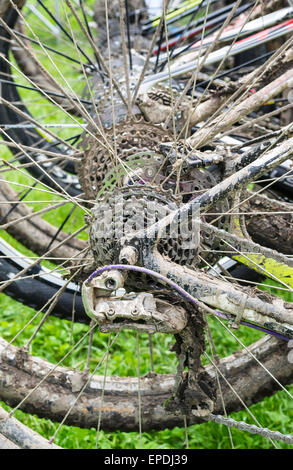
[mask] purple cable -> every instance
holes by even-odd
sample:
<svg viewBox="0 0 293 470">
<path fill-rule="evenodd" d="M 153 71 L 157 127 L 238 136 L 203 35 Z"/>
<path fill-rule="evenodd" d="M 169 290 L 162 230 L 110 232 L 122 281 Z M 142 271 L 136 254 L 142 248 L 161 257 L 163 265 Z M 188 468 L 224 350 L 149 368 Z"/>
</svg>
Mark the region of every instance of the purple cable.
<svg viewBox="0 0 293 470">
<path fill-rule="evenodd" d="M 101 274 L 106 271 L 113 270 L 129 270 L 143 273 L 155 277 L 163 282 L 167 284 L 174 289 L 183 297 L 195 305 L 198 305 L 196 299 L 192 296 L 186 291 L 177 284 L 171 280 L 164 276 L 156 272 L 143 267 L 128 265 L 108 265 L 98 269 L 91 274 L 87 280 L 88 283 L 95 277 Z M 280 334 L 262 327 L 245 321 L 241 321 L 240 324 L 256 329 L 286 341 L 289 341 L 290 339 Z M 219 311 L 215 311 L 215 314 L 220 317 L 228 320 L 227 316 Z"/>
</svg>

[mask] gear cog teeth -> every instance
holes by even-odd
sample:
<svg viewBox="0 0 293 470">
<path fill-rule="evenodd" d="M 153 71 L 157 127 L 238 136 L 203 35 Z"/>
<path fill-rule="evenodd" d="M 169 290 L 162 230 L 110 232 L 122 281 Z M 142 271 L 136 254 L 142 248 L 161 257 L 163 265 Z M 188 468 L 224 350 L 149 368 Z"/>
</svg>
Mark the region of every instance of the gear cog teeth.
<svg viewBox="0 0 293 470">
<path fill-rule="evenodd" d="M 135 231 L 143 229 L 159 220 L 172 212 L 178 208 L 178 201 L 172 194 L 171 190 L 168 191 L 160 190 L 156 187 L 145 186 L 141 185 L 134 185 L 117 189 L 104 195 L 93 208 L 92 212 L 93 218 L 93 223 L 90 230 L 90 236 L 92 253 L 98 266 L 112 263 L 115 257 L 117 241 L 127 232 Z M 158 247 L 159 252 L 176 262 L 183 265 L 192 264 L 197 254 L 197 250 L 190 245 L 190 249 L 183 249 L 182 246 L 188 245 L 189 239 L 185 234 L 173 237 L 171 233 L 166 233 L 164 237 L 160 240 Z"/>
<path fill-rule="evenodd" d="M 116 183 L 118 167 L 125 176 L 125 165 L 122 163 L 127 161 L 128 165 L 140 165 L 140 168 L 144 169 L 152 158 L 151 165 L 157 160 L 157 165 L 161 165 L 160 155 L 152 155 L 158 153 L 159 145 L 163 142 L 169 142 L 172 138 L 168 130 L 164 130 L 162 127 L 145 121 L 141 116 L 138 120 L 126 120 L 118 124 L 115 128 L 115 140 L 117 152 L 117 158 L 113 159 L 113 156 L 109 147 L 113 146 L 113 139 L 114 131 L 112 127 L 105 130 L 105 136 L 102 140 L 100 135 L 95 135 L 93 129 L 90 134 L 86 130 L 81 142 L 81 147 L 83 151 L 83 155 L 81 163 L 78 170 L 80 183 L 86 198 L 90 200 L 95 200 L 100 191 L 104 192 L 107 186 L 111 183 L 112 188 Z M 105 145 L 105 138 L 110 145 Z M 114 164 L 114 160 L 120 163 Z M 110 175 L 107 181 L 107 175 Z"/>
</svg>

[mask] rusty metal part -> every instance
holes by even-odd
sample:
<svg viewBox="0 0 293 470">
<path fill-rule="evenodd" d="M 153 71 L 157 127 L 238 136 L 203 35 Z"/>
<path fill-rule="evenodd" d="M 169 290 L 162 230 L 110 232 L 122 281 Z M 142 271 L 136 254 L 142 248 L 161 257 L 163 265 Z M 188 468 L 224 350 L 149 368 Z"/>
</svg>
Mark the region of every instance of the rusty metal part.
<svg viewBox="0 0 293 470">
<path fill-rule="evenodd" d="M 160 127 L 146 122 L 142 119 L 138 120 L 133 119 L 122 122 L 115 127 L 115 138 L 113 128 L 105 130 L 105 137 L 110 145 L 113 146 L 114 138 L 117 151 L 117 157 L 111 153 L 103 137 L 99 136 L 94 137 L 85 132 L 82 141 L 82 146 L 84 150 L 84 154 L 79 166 L 79 176 L 81 185 L 86 197 L 91 200 L 94 200 L 102 186 L 105 176 L 111 171 L 115 170 L 115 167 L 122 161 L 127 161 L 131 155 L 133 155 L 144 150 L 157 152 L 160 144 L 171 140 L 170 133 Z"/>
<path fill-rule="evenodd" d="M 100 266 L 113 263 L 115 259 L 118 242 L 125 233 L 133 233 L 148 227 L 155 223 L 163 217 L 168 215 L 178 208 L 178 203 L 172 194 L 171 190 L 167 191 L 163 191 L 149 186 L 142 185 L 138 186 L 130 186 L 116 189 L 101 200 L 97 201 L 92 211 L 93 220 L 91 225 L 89 237 L 94 258 L 97 266 Z M 194 263 L 197 252 L 197 246 L 193 244 L 189 233 L 182 230 L 177 233 L 170 232 L 163 234 L 158 245 L 159 251 L 173 261 L 180 264 L 190 264 Z"/>
</svg>

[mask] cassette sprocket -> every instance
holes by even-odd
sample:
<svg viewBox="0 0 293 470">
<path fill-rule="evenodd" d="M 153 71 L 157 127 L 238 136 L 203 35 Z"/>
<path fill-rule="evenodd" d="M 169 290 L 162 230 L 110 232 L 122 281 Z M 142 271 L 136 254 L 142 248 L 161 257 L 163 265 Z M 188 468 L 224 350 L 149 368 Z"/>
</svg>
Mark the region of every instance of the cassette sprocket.
<svg viewBox="0 0 293 470">
<path fill-rule="evenodd" d="M 170 141 L 171 137 L 169 131 L 145 121 L 142 118 L 138 120 L 127 120 L 118 124 L 115 128 L 105 130 L 103 136 L 93 135 L 87 132 L 83 135 L 82 146 L 84 151 L 82 159 L 79 166 L 79 178 L 81 186 L 86 198 L 90 200 L 95 200 L 103 185 L 106 175 L 111 172 L 114 173 L 116 167 L 120 165 L 126 169 L 128 168 L 127 162 L 130 160 L 134 161 L 137 154 L 137 159 L 148 161 L 151 152 L 155 152 L 159 153 L 159 145 L 163 142 Z M 145 150 L 145 155 L 142 154 Z"/>
<path fill-rule="evenodd" d="M 115 249 L 119 240 L 123 235 L 138 231 L 149 227 L 178 208 L 178 202 L 172 194 L 171 190 L 165 191 L 156 188 L 140 185 L 142 186 L 130 186 L 117 189 L 107 194 L 101 199 L 95 205 L 92 211 L 93 221 L 90 231 L 91 248 L 97 266 L 109 264 L 115 262 Z M 167 233 L 162 236 L 158 245 L 159 252 L 173 261 L 182 265 L 190 265 L 194 262 L 197 252 L 197 247 L 187 230 L 179 230 L 171 233 Z"/>
</svg>

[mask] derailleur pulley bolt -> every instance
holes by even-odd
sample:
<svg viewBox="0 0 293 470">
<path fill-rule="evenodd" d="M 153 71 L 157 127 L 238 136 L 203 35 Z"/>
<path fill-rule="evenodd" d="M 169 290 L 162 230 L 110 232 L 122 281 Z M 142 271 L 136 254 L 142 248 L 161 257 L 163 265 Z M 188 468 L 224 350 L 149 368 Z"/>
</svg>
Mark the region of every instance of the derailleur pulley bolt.
<svg viewBox="0 0 293 470">
<path fill-rule="evenodd" d="M 114 315 L 115 315 L 115 310 L 113 308 L 109 308 L 107 312 L 107 316 L 111 316 L 110 317 Z"/>
</svg>

